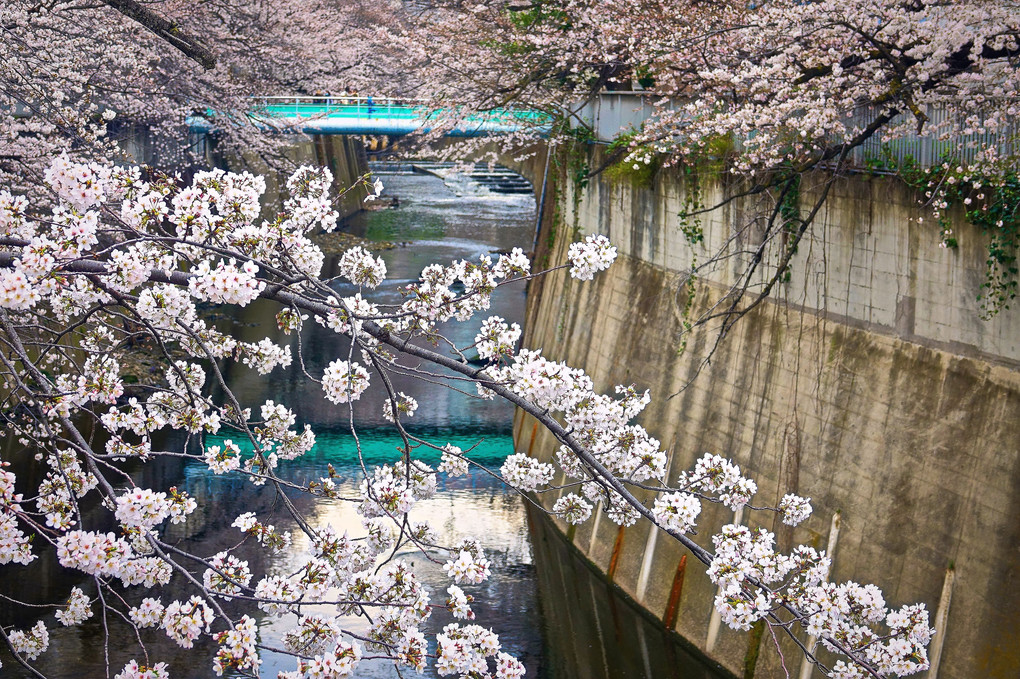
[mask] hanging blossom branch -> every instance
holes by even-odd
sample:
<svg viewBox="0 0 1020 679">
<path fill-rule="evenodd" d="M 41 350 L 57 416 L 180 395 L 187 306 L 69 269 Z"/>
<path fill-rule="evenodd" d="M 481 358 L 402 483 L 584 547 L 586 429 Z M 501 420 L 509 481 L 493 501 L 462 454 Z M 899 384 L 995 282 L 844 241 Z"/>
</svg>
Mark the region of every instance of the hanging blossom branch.
<svg viewBox="0 0 1020 679">
<path fill-rule="evenodd" d="M 0 370 L 5 386 L 5 428 L 23 447 L 14 457 L 21 464 L 36 455 L 47 466 L 42 484 L 26 489 L 5 460 L 0 471 L 0 561 L 30 567 L 42 550 L 54 552 L 59 564 L 95 579 L 97 597 L 76 586 L 56 614 L 60 624 L 81 624 L 98 608 L 138 630 L 156 626 L 185 649 L 206 636 L 218 642 L 212 670 L 257 675 L 263 649 L 294 654 L 296 667 L 283 678 L 350 676 L 363 658 L 384 657 L 419 671 L 433 661 L 441 674 L 520 678 L 526 668 L 500 649 L 497 634 L 476 624 L 454 622 L 437 634 L 434 655 L 421 628 L 437 604 L 399 551 L 412 548 L 434 562 L 440 553 L 450 555 L 443 568 L 452 581 L 443 604 L 457 620 L 472 621 L 471 596 L 461 588 L 487 580 L 491 565 L 477 540 L 442 546 L 433 527 L 413 519 L 415 506 L 435 493 L 437 476 L 467 473 L 472 451 L 417 439 L 403 428 L 419 404 L 393 387 L 391 372 L 474 387 L 482 398 L 502 398 L 537 418 L 562 444 L 552 465 L 518 453 L 507 458 L 497 475 L 522 493 L 567 489 L 550 511 L 571 524 L 586 522 L 599 502 L 610 519 L 624 526 L 647 518 L 702 560 L 720 593 L 714 604 L 729 626 L 745 630 L 761 619 L 794 635 L 803 628 L 835 655 L 830 677 L 908 675 L 927 667 L 925 648 L 932 633 L 923 604 L 890 610 L 874 585 L 828 584 L 829 558 L 807 546 L 776 554 L 772 532 L 736 525 L 722 525 L 708 550 L 691 538 L 705 501 L 778 513 L 792 526 L 811 514 L 809 500 L 788 494 L 773 507 L 750 506 L 757 485 L 723 456 L 706 455 L 690 470 L 670 479 L 661 444 L 633 422 L 650 400 L 649 393 L 621 385 L 614 396 L 597 393 L 586 373 L 517 346 L 521 328 L 491 315 L 471 343 L 485 366 L 470 365 L 463 348 L 441 335 L 440 323 L 468 320 L 486 309 L 495 288 L 534 277 L 523 251 L 426 268 L 397 305 L 375 304 L 370 293 L 387 278 L 384 262 L 358 246 L 339 257 L 338 280 L 360 287 L 354 296 L 341 296 L 322 277 L 325 256 L 308 234 L 336 228 L 328 169 L 301 167 L 288 182 L 289 198 L 273 221 L 258 221 L 264 180 L 248 173 L 202 172 L 186 187 L 169 178 L 143 179 L 138 169 L 73 163 L 60 157 L 45 176 L 59 203 L 47 212 L 34 212 L 27 199 L 0 191 Z M 383 383 L 383 416 L 395 424 L 402 440 L 398 462 L 369 467 L 357 442 L 362 474 L 356 492 L 344 491 L 331 468 L 305 488 L 288 481 L 277 472 L 315 446 L 315 433 L 284 404 L 266 401 L 255 414 L 232 393 L 219 366 L 233 361 L 265 374 L 293 363 L 290 345 L 237 340 L 203 319 L 197 304 L 246 306 L 259 298 L 280 304 L 276 325 L 286 334 L 299 333 L 309 317 L 351 342 L 319 375 L 301 363 L 302 374 L 348 415 L 353 436 L 370 384 Z M 206 557 L 171 544 L 164 536 L 166 524 L 186 521 L 198 502 L 181 490 L 140 487 L 120 465 L 125 460 L 147 461 L 162 455 L 183 456 L 272 489 L 291 523 L 307 537 L 310 550 L 291 574 L 259 574 L 236 547 Z M 297 491 L 356 504 L 364 533 L 352 536 L 306 518 L 287 493 Z M 292 533 L 251 511 L 232 521 L 244 542 L 269 552 L 293 549 Z M 617 252 L 603 236 L 592 236 L 569 248 L 570 275 L 586 281 L 611 264 Z M 167 369 L 160 379 L 136 385 L 137 396 L 125 397 L 123 359 L 144 342 Z M 18 661 L 28 666 L 49 646 L 46 620 L 29 629 L 0 629 Z M 167 429 L 198 437 L 227 429 L 237 433 L 193 453 L 153 450 L 153 435 Z M 292 621 L 281 650 L 260 643 L 257 621 L 225 601 Z M 139 643 L 144 663 L 133 660 L 116 674 L 117 679 L 168 678 L 170 670 Z M 96 517 L 80 508 L 96 498 L 121 529 L 120 535 L 98 531 Z M 157 592 L 176 576 L 192 594 L 165 602 Z M 437 469 L 418 458 L 418 449 L 442 451 Z M 344 616 L 363 616 L 367 632 L 344 628 Z M 451 345 L 458 359 L 423 346 L 423 341 Z M 128 592 L 138 586 L 157 590 L 140 600 Z M 211 398 L 210 374 L 222 397 Z M 653 495 L 643 503 L 634 491 Z"/>
</svg>

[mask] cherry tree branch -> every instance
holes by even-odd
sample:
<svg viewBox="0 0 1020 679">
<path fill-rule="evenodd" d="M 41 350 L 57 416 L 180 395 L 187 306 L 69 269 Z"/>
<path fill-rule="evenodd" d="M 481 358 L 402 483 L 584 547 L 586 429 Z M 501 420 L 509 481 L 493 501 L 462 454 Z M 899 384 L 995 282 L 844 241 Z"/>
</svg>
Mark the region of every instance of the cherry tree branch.
<svg viewBox="0 0 1020 679">
<path fill-rule="evenodd" d="M 100 0 L 106 5 L 140 24 L 165 41 L 190 59 L 197 62 L 206 70 L 213 70 L 216 66 L 216 57 L 195 38 L 185 33 L 178 24 L 163 17 L 135 0 Z"/>
</svg>

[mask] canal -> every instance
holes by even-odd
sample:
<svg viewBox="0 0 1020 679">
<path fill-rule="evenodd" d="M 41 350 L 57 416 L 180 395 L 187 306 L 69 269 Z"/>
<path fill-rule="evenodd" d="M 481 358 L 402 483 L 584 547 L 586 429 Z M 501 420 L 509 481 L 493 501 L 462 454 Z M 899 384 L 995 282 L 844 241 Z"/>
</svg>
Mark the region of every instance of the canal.
<svg viewBox="0 0 1020 679">
<path fill-rule="evenodd" d="M 464 478 L 439 477 L 436 496 L 415 506 L 415 520 L 428 520 L 447 544 L 468 536 L 480 540 L 492 562 L 492 577 L 481 585 L 463 587 L 475 600 L 476 622 L 497 631 L 504 651 L 517 655 L 526 664 L 528 676 L 549 679 L 705 678 L 722 676 L 687 652 L 682 642 L 639 612 L 578 558 L 544 519 L 484 471 L 475 469 Z M 389 280 L 371 296 L 379 303 L 400 303 L 399 287 L 416 280 L 425 265 L 532 246 L 536 205 L 532 195 L 502 195 L 468 182 L 446 184 L 439 178 L 382 165 L 375 168 L 386 187 L 383 195 L 398 197 L 399 207 L 364 212 L 350 219 L 344 230 L 369 241 L 395 244 L 378 252 L 386 262 Z M 328 464 L 334 466 L 342 491 L 356 492 L 361 471 L 346 409 L 332 404 L 296 369 L 260 376 L 243 368 L 230 367 L 226 376 L 242 405 L 255 408 L 268 400 L 286 404 L 317 432 L 317 446 L 302 458 L 281 464 L 282 474 L 303 485 L 322 477 Z M 238 479 L 212 475 L 203 464 L 187 464 L 175 470 L 177 485 L 199 499 L 199 510 L 186 525 L 168 527 L 167 537 L 210 554 L 236 545 L 240 535 L 229 525 L 238 514 L 253 510 L 295 536 L 292 550 L 273 556 L 250 554 L 255 573 L 292 574 L 308 546 L 288 515 L 277 509 L 273 493 Z M 436 383 L 394 375 L 394 387 L 414 397 L 422 405 L 408 424 L 413 433 L 440 445 L 451 443 L 469 451 L 475 460 L 495 469 L 514 450 L 511 435 L 512 410 L 507 404 L 483 400 Z M 105 652 L 116 669 L 140 653 L 133 635 L 113 621 L 110 641 L 105 643 L 100 616 L 75 629 L 53 626 L 50 614 L 51 649 L 39 659 L 39 669 L 52 679 L 100 677 Z M 399 440 L 385 426 L 381 412 L 382 393 L 369 391 L 355 411 L 365 465 L 394 463 Z M 209 642 L 196 654 L 180 650 L 151 629 L 144 637 L 152 661 L 168 660 L 172 679 L 214 676 L 207 660 L 214 647 Z M 443 333 L 459 346 L 470 345 L 482 320 L 491 314 L 522 323 L 526 292 L 521 284 L 496 291 L 490 311 L 471 323 L 444 326 Z M 337 334 L 308 321 L 299 342 L 306 369 L 314 375 L 348 350 Z M 313 526 L 331 524 L 337 531 L 364 532 L 352 504 L 299 497 L 295 501 Z M 289 341 L 275 329 L 271 308 L 255 304 L 235 316 L 216 319 L 247 340 L 268 336 L 278 342 Z M 449 582 L 439 565 L 412 553 L 404 555 L 432 591 L 432 601 L 442 603 Z M 260 619 L 260 642 L 278 647 L 293 618 Z M 355 676 L 373 678 L 400 676 L 388 660 L 363 660 Z M 264 651 L 262 677 L 294 669 L 293 657 Z M 425 632 L 433 633 L 454 620 L 445 610 L 436 609 Z M 3 676 L 29 677 L 4 656 Z M 350 619 L 346 627 L 357 633 L 368 628 L 360 619 Z M 424 676 L 438 676 L 430 666 Z M 336 286 L 344 295 L 356 292 Z M 163 591 L 164 602 L 174 597 Z"/>
</svg>

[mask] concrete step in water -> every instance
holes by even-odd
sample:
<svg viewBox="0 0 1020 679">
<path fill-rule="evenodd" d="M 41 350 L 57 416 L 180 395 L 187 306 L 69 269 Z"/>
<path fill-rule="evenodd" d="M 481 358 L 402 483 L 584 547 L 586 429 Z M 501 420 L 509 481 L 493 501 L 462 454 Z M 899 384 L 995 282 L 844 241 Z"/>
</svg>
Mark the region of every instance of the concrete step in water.
<svg viewBox="0 0 1020 679">
<path fill-rule="evenodd" d="M 493 192 L 511 194 L 523 194 L 532 192 L 531 184 L 525 181 L 501 180 L 489 179 L 489 180 L 474 182 Z"/>
<path fill-rule="evenodd" d="M 415 174 L 414 164 L 409 162 L 393 161 L 370 161 L 367 168 L 374 174 L 384 175 L 387 174 Z"/>
<path fill-rule="evenodd" d="M 466 181 L 485 188 L 493 193 L 510 194 L 530 194 L 533 190 L 530 182 L 512 170 L 500 166 L 490 169 L 477 169 L 465 174 L 456 172 L 457 163 L 444 161 L 415 161 L 411 163 L 414 172 L 432 174 L 442 178 L 446 181 Z"/>
</svg>

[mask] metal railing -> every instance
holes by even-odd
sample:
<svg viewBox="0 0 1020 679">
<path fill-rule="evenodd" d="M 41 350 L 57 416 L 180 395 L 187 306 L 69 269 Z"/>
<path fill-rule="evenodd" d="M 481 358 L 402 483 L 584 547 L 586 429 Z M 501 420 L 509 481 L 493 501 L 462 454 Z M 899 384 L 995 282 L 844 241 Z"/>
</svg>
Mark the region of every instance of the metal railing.
<svg viewBox="0 0 1020 679">
<path fill-rule="evenodd" d="M 948 160 L 964 164 L 972 163 L 991 147 L 1002 157 L 1020 157 L 1020 124 L 1014 123 L 1007 128 L 979 133 L 941 135 L 937 133 L 905 134 L 884 142 L 880 131 L 850 152 L 848 161 L 852 167 L 881 171 L 883 161 L 895 166 L 911 162 L 922 167 L 937 165 Z M 589 127 L 600 142 L 608 143 L 628 132 L 638 131 L 665 111 L 676 111 L 685 102 L 646 92 L 604 92 L 574 108 L 572 127 L 583 123 Z M 940 130 L 954 122 L 947 110 L 930 107 L 925 111 L 929 119 L 925 126 L 925 130 Z M 864 129 L 879 113 L 874 107 L 860 107 L 846 122 L 848 128 Z M 889 125 L 911 121 L 911 114 L 900 114 Z"/>
<path fill-rule="evenodd" d="M 582 123 L 591 128 L 596 138 L 602 142 L 611 142 L 622 134 L 641 130 L 647 122 L 655 118 L 661 111 L 663 106 L 668 110 L 672 110 L 679 106 L 680 102 L 645 92 L 604 92 L 573 109 L 570 122 L 573 128 Z M 664 102 L 658 107 L 657 102 Z"/>
<path fill-rule="evenodd" d="M 262 111 L 273 117 L 286 117 L 303 118 L 317 116 L 336 116 L 436 120 L 450 111 L 442 109 L 436 110 L 426 100 L 350 95 L 322 95 L 318 96 L 283 96 L 255 98 L 257 113 Z M 543 112 L 508 108 L 474 113 L 464 116 L 465 120 L 473 121 L 518 122 L 535 121 L 540 122 L 548 118 Z"/>
<path fill-rule="evenodd" d="M 438 127 L 444 128 L 446 136 L 469 136 L 511 133 L 526 127 L 541 127 L 549 121 L 544 113 L 526 110 L 502 109 L 462 114 L 457 106 L 438 110 L 420 100 L 340 94 L 336 95 L 264 97 L 253 99 L 252 117 L 267 128 L 280 131 L 297 130 L 312 134 L 377 134 L 397 136 L 419 132 L 427 133 Z"/>
<path fill-rule="evenodd" d="M 931 167 L 947 161 L 967 165 L 979 160 L 990 149 L 994 149 L 999 157 L 1020 157 L 1020 128 L 1015 121 L 1008 128 L 978 133 L 963 134 L 959 133 L 941 134 L 938 130 L 966 127 L 962 119 L 954 119 L 950 111 L 929 106 L 924 110 L 929 120 L 924 124 L 929 133 L 901 135 L 884 142 L 881 134 L 876 134 L 851 151 L 849 160 L 852 166 L 881 170 L 880 163 L 887 159 L 898 166 L 911 162 L 921 167 Z M 873 107 L 860 107 L 847 122 L 848 126 L 863 128 L 875 120 L 879 112 Z M 916 124 L 911 114 L 900 114 L 888 124 Z"/>
<path fill-rule="evenodd" d="M 428 113 L 423 101 L 381 97 L 349 95 L 324 96 L 280 96 L 255 98 L 257 112 L 265 112 L 274 117 L 292 117 L 296 118 L 329 115 L 340 115 L 354 117 L 414 118 Z"/>
</svg>

